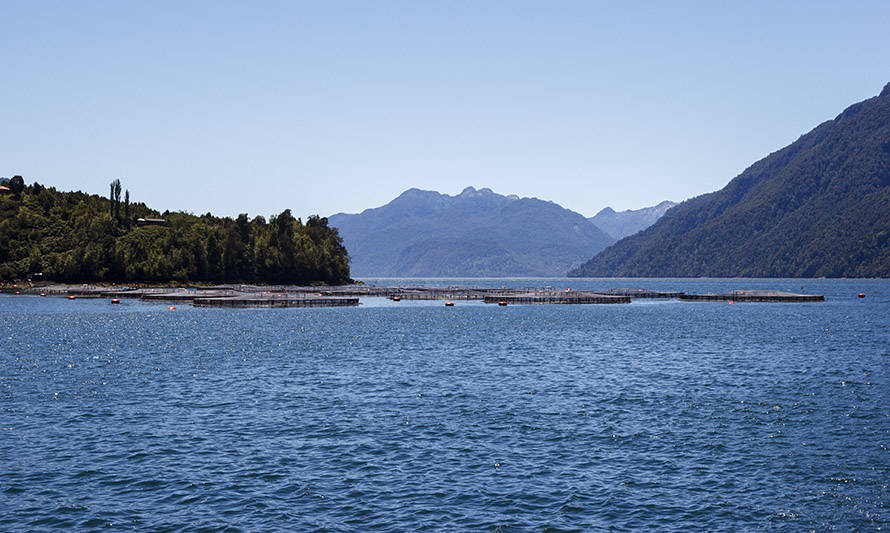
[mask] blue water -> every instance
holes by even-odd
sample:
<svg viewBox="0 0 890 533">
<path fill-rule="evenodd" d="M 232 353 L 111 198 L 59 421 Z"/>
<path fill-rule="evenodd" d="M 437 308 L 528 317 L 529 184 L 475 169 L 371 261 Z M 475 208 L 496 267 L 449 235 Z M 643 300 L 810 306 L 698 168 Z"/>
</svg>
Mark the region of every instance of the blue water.
<svg viewBox="0 0 890 533">
<path fill-rule="evenodd" d="M 0 296 L 0 531 L 24 531 L 61 529 L 242 530 L 598 530 L 874 530 L 890 527 L 890 280 L 559 280 L 422 280 L 427 284 L 549 285 L 579 289 L 629 286 L 694 291 L 771 288 L 825 294 L 826 303 L 742 304 L 639 301 L 626 305 L 499 307 L 466 301 L 448 309 L 439 302 L 393 302 L 370 299 L 357 308 L 226 310 L 124 300 L 118 307 L 101 300 Z"/>
</svg>

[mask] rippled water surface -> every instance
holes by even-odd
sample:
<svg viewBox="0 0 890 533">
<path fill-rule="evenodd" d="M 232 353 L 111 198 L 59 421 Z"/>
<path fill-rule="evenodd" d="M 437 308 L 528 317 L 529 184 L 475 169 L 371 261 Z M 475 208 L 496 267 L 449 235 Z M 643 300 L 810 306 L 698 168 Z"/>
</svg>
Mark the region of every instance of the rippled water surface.
<svg viewBox="0 0 890 533">
<path fill-rule="evenodd" d="M 125 300 L 117 307 L 104 301 L 0 295 L 0 530 L 82 529 L 397 530 L 657 529 L 662 530 L 877 530 L 890 524 L 890 282 L 867 280 L 473 280 L 471 284 L 589 288 L 631 286 L 692 291 L 765 288 L 825 293 L 826 303 L 743 304 L 637 301 L 628 305 L 544 306 L 493 306 L 475 303 L 365 301 L 357 308 L 249 310 L 204 309 Z"/>
</svg>

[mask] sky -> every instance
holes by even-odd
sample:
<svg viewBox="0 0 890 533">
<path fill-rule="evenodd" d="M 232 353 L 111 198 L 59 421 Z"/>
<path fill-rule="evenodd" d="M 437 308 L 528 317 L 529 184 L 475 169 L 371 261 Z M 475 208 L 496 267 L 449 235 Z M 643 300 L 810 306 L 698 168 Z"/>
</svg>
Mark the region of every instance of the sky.
<svg viewBox="0 0 890 533">
<path fill-rule="evenodd" d="M 242 213 L 267 216 L 289 208 L 297 216 L 354 212 L 384 204 L 411 186 L 455 195 L 468 186 L 549 200 L 590 217 L 606 205 L 620 210 L 682 200 L 721 188 L 753 162 L 786 145 L 855 102 L 877 95 L 890 79 L 890 2 L 785 2 L 405 1 L 232 2 L 224 1 L 128 2 L 0 1 L 0 176 L 18 175 L 60 189 L 107 194 L 109 182 L 118 177 L 134 199 L 155 208 L 232 216 Z"/>
</svg>

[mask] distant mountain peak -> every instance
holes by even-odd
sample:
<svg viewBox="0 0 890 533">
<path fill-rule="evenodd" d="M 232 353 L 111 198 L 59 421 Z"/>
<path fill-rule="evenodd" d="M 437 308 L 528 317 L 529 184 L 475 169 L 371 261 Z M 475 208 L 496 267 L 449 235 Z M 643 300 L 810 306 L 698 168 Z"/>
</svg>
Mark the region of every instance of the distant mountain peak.
<svg viewBox="0 0 890 533">
<path fill-rule="evenodd" d="M 329 224 L 339 229 L 350 255 L 352 276 L 357 277 L 514 276 L 559 276 L 591 255 L 615 241 L 581 215 L 553 203 L 531 198 L 521 199 L 517 195 L 504 196 L 486 188 L 467 187 L 455 196 L 411 188 L 384 206 L 364 210 L 361 214 L 337 214 L 329 217 Z"/>
<path fill-rule="evenodd" d="M 617 213 L 613 208 L 609 207 L 604 208 L 593 217 L 589 219 L 599 228 L 617 240 L 641 231 L 655 223 L 665 212 L 676 204 L 668 199 L 654 206 L 633 210 L 628 209 Z"/>
<path fill-rule="evenodd" d="M 463 198 L 472 197 L 502 196 L 493 192 L 490 188 L 484 187 L 480 189 L 476 189 L 471 186 L 467 186 L 457 197 L 465 197 Z"/>
<path fill-rule="evenodd" d="M 882 97 L 886 97 L 890 96 L 890 82 L 888 82 L 884 87 L 882 91 L 879 96 Z"/>
<path fill-rule="evenodd" d="M 417 188 L 409 188 L 399 195 L 397 198 L 408 198 L 415 197 L 440 196 L 440 193 L 435 191 L 425 190 Z"/>
</svg>

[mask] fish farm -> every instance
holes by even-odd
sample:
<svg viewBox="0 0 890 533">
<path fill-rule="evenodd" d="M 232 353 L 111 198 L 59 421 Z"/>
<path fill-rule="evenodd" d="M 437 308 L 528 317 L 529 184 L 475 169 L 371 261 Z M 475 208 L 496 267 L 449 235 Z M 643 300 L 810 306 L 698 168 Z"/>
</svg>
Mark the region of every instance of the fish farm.
<svg viewBox="0 0 890 533">
<path fill-rule="evenodd" d="M 386 298 L 395 302 L 425 300 L 444 300 L 448 306 L 453 306 L 455 301 L 479 301 L 489 304 L 507 305 L 522 304 L 628 304 L 637 299 L 673 299 L 685 302 L 822 302 L 825 297 L 815 294 L 797 294 L 779 291 L 757 290 L 738 290 L 714 294 L 688 294 L 683 292 L 655 291 L 642 288 L 617 288 L 598 291 L 577 291 L 550 287 L 502 288 L 471 287 L 385 286 L 357 284 L 340 286 L 288 286 L 221 285 L 209 287 L 172 288 L 166 287 L 133 288 L 61 285 L 49 285 L 16 289 L 14 294 L 67 297 L 72 300 L 80 298 L 106 298 L 118 301 L 124 298 L 158 301 L 188 303 L 198 307 L 257 308 L 348 306 L 360 305 L 362 298 Z"/>
</svg>

